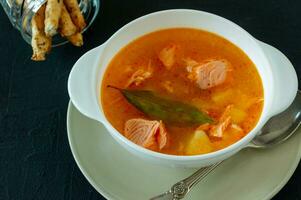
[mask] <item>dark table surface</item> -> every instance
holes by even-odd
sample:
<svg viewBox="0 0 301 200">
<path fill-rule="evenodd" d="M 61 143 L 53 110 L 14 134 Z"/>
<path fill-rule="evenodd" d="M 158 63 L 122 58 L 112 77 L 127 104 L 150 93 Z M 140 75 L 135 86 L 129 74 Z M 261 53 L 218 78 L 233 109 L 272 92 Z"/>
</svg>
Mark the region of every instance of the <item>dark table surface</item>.
<svg viewBox="0 0 301 200">
<path fill-rule="evenodd" d="M 68 144 L 66 130 L 66 112 L 69 99 L 67 92 L 67 80 L 71 67 L 80 56 L 88 50 L 101 44 L 123 25 L 138 17 L 154 11 L 173 8 L 189 8 L 202 10 L 214 13 L 233 21 L 248 31 L 258 39 L 266 42 L 276 47 L 286 54 L 294 65 L 299 77 L 301 77 L 301 19 L 300 15 L 301 1 L 297 0 L 278 1 L 272 0 L 233 0 L 229 1 L 221 0 L 135 0 L 126 1 L 116 0 L 101 1 L 101 10 L 93 26 L 84 35 L 86 44 L 81 48 L 75 48 L 69 44 L 58 48 L 54 48 L 45 62 L 34 62 L 30 61 L 31 47 L 23 41 L 19 32 L 12 27 L 2 9 L 0 9 L 0 133 L 0 199 L 11 200 L 44 199 L 42 200 L 79 199 L 87 200 L 96 199 L 103 199 L 86 180 L 75 163 Z M 301 166 L 299 166 L 287 184 L 273 199 L 277 200 L 294 200 L 301 199 Z"/>
</svg>

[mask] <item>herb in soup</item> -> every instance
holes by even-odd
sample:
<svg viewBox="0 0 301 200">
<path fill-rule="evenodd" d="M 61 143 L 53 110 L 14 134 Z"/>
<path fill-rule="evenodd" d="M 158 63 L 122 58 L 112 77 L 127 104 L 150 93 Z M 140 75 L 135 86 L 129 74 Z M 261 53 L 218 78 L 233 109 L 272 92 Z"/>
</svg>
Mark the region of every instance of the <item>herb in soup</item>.
<svg viewBox="0 0 301 200">
<path fill-rule="evenodd" d="M 119 90 L 127 100 L 127 101 L 133 105 L 139 110 L 148 116 L 152 118 L 162 120 L 168 124 L 181 125 L 194 125 L 208 123 L 212 123 L 213 121 L 209 116 L 195 107 L 178 101 L 174 101 L 169 99 L 160 97 L 156 95 L 151 91 L 143 90 L 133 90 L 121 89 L 111 86 L 107 86 Z"/>
</svg>

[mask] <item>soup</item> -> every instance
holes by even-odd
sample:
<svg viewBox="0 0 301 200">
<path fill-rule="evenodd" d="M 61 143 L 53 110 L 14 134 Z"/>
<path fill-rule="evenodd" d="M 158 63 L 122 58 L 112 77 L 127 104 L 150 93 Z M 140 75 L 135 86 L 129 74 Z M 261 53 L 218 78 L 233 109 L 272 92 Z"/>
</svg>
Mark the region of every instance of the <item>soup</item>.
<svg viewBox="0 0 301 200">
<path fill-rule="evenodd" d="M 260 117 L 263 106 L 263 88 L 261 79 L 254 64 L 243 51 L 227 40 L 217 35 L 202 30 L 187 28 L 174 28 L 156 31 L 143 36 L 133 41 L 123 48 L 119 52 L 111 61 L 106 71 L 102 82 L 101 93 L 101 101 L 106 118 L 119 132 L 133 142 L 148 149 L 166 154 L 181 155 L 195 155 L 209 153 L 226 147 L 238 141 L 254 128 Z"/>
</svg>

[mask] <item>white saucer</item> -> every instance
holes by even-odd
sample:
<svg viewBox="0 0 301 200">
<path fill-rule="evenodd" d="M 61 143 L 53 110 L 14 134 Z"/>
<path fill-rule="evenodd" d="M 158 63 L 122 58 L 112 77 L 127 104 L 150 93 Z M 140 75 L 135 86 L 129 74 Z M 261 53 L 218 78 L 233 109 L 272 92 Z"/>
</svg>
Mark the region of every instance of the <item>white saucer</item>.
<svg viewBox="0 0 301 200">
<path fill-rule="evenodd" d="M 71 149 L 77 164 L 84 175 L 97 191 L 108 199 L 117 200 L 143 200 L 159 194 L 169 189 L 171 185 L 189 175 L 195 171 L 195 169 L 184 169 L 170 168 L 152 165 L 141 160 L 133 156 L 122 147 L 117 144 L 101 124 L 84 116 L 69 102 L 67 121 L 68 136 Z M 272 198 L 287 182 L 296 168 L 299 162 L 301 154 L 301 130 L 299 129 L 294 137 L 285 143 L 278 146 L 272 149 L 262 150 L 246 149 L 226 161 L 213 172 L 202 182 L 197 185 L 189 194 L 186 199 L 195 200 L 260 200 L 264 200 Z"/>
</svg>

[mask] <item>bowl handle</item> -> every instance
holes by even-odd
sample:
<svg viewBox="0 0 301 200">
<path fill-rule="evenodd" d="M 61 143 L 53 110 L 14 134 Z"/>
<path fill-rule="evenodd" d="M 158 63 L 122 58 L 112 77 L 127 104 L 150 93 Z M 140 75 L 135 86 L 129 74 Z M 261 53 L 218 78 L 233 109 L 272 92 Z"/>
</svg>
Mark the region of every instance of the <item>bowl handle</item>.
<svg viewBox="0 0 301 200">
<path fill-rule="evenodd" d="M 100 55 L 103 49 L 103 44 L 87 52 L 82 56 L 78 60 L 74 65 L 69 75 L 68 82 L 68 92 L 71 100 L 73 104 L 80 112 L 88 117 L 101 122 L 103 121 L 101 115 L 97 101 L 97 93 L 95 90 L 95 74 L 96 72 L 95 63 L 97 60 L 98 55 Z"/>
<path fill-rule="evenodd" d="M 297 77 L 296 72 L 292 64 L 289 60 L 284 54 L 274 47 L 267 44 L 263 42 L 259 41 L 260 45 L 264 51 L 272 67 L 272 74 L 274 81 L 274 94 L 273 101 L 271 109 L 271 116 L 278 114 L 288 108 L 293 101 L 296 95 L 298 88 L 298 81 Z"/>
</svg>

